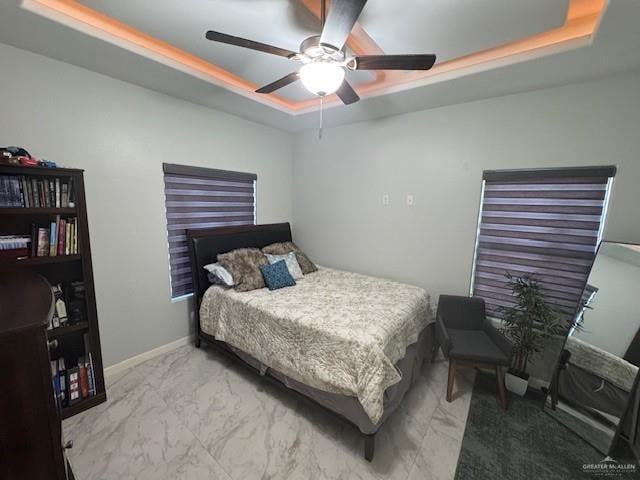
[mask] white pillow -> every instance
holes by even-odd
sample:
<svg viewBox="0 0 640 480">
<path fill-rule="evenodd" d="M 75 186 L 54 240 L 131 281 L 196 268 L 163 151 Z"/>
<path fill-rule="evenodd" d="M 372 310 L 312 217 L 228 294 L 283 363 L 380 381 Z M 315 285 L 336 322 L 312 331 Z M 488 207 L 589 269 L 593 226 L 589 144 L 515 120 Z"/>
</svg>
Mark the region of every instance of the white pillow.
<svg viewBox="0 0 640 480">
<path fill-rule="evenodd" d="M 230 272 L 217 262 L 212 264 L 208 264 L 203 267 L 205 269 L 212 275 L 216 278 L 219 279 L 221 284 L 231 287 L 235 285 L 233 278 Z"/>
<path fill-rule="evenodd" d="M 280 255 L 266 254 L 266 256 L 270 264 L 273 264 L 281 260 L 284 260 L 291 276 L 296 280 L 303 278 L 303 274 L 294 252 L 289 252 L 289 253 Z"/>
</svg>

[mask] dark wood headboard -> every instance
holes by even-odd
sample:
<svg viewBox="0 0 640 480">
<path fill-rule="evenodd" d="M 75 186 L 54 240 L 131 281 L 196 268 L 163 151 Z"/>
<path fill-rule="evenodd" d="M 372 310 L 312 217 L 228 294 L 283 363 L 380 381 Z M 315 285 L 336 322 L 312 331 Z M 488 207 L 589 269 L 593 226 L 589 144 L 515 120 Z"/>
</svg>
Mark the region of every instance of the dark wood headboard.
<svg viewBox="0 0 640 480">
<path fill-rule="evenodd" d="M 207 276 L 207 272 L 203 267 L 208 264 L 216 262 L 218 254 L 241 248 L 262 248 L 272 243 L 292 241 L 289 222 L 276 224 L 256 225 L 187 230 L 188 246 L 190 255 L 196 312 L 197 319 L 202 296 L 210 285 Z"/>
</svg>

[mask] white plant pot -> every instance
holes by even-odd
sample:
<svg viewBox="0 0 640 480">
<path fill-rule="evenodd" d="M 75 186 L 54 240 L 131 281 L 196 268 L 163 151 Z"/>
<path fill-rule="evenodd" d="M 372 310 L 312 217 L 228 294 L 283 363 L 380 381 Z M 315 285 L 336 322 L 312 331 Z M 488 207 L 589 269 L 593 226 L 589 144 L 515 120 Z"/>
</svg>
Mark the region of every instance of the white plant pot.
<svg viewBox="0 0 640 480">
<path fill-rule="evenodd" d="M 526 393 L 528 385 L 528 381 L 510 373 L 505 373 L 505 383 L 507 390 L 508 390 L 520 396 L 522 396 Z"/>
</svg>

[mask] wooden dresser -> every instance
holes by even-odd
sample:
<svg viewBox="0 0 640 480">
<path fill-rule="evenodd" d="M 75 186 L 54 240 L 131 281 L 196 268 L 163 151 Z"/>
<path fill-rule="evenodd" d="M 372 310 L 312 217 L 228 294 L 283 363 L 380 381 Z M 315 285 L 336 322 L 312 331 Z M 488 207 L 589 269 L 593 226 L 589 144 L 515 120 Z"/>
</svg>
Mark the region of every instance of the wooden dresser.
<svg viewBox="0 0 640 480">
<path fill-rule="evenodd" d="M 65 441 L 62 435 L 60 407 L 54 393 L 51 371 L 49 349 L 56 340 L 49 340 L 46 329 L 53 311 L 53 294 L 47 281 L 38 274 L 25 269 L 0 265 L 0 384 L 2 388 L 0 399 L 0 480 L 63 480 L 74 479 L 65 457 Z"/>
</svg>

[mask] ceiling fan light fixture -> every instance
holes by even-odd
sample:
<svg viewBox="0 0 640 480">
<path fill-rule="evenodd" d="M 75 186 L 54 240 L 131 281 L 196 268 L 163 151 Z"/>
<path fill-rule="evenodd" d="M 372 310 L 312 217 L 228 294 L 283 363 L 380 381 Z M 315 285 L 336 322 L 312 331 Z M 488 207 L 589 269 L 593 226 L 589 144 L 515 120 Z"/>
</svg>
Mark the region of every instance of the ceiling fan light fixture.
<svg viewBox="0 0 640 480">
<path fill-rule="evenodd" d="M 307 90 L 319 96 L 324 96 L 334 93 L 339 89 L 343 82 L 345 77 L 345 71 L 340 65 L 333 63 L 320 61 L 304 64 L 299 72 L 300 79 Z"/>
</svg>

